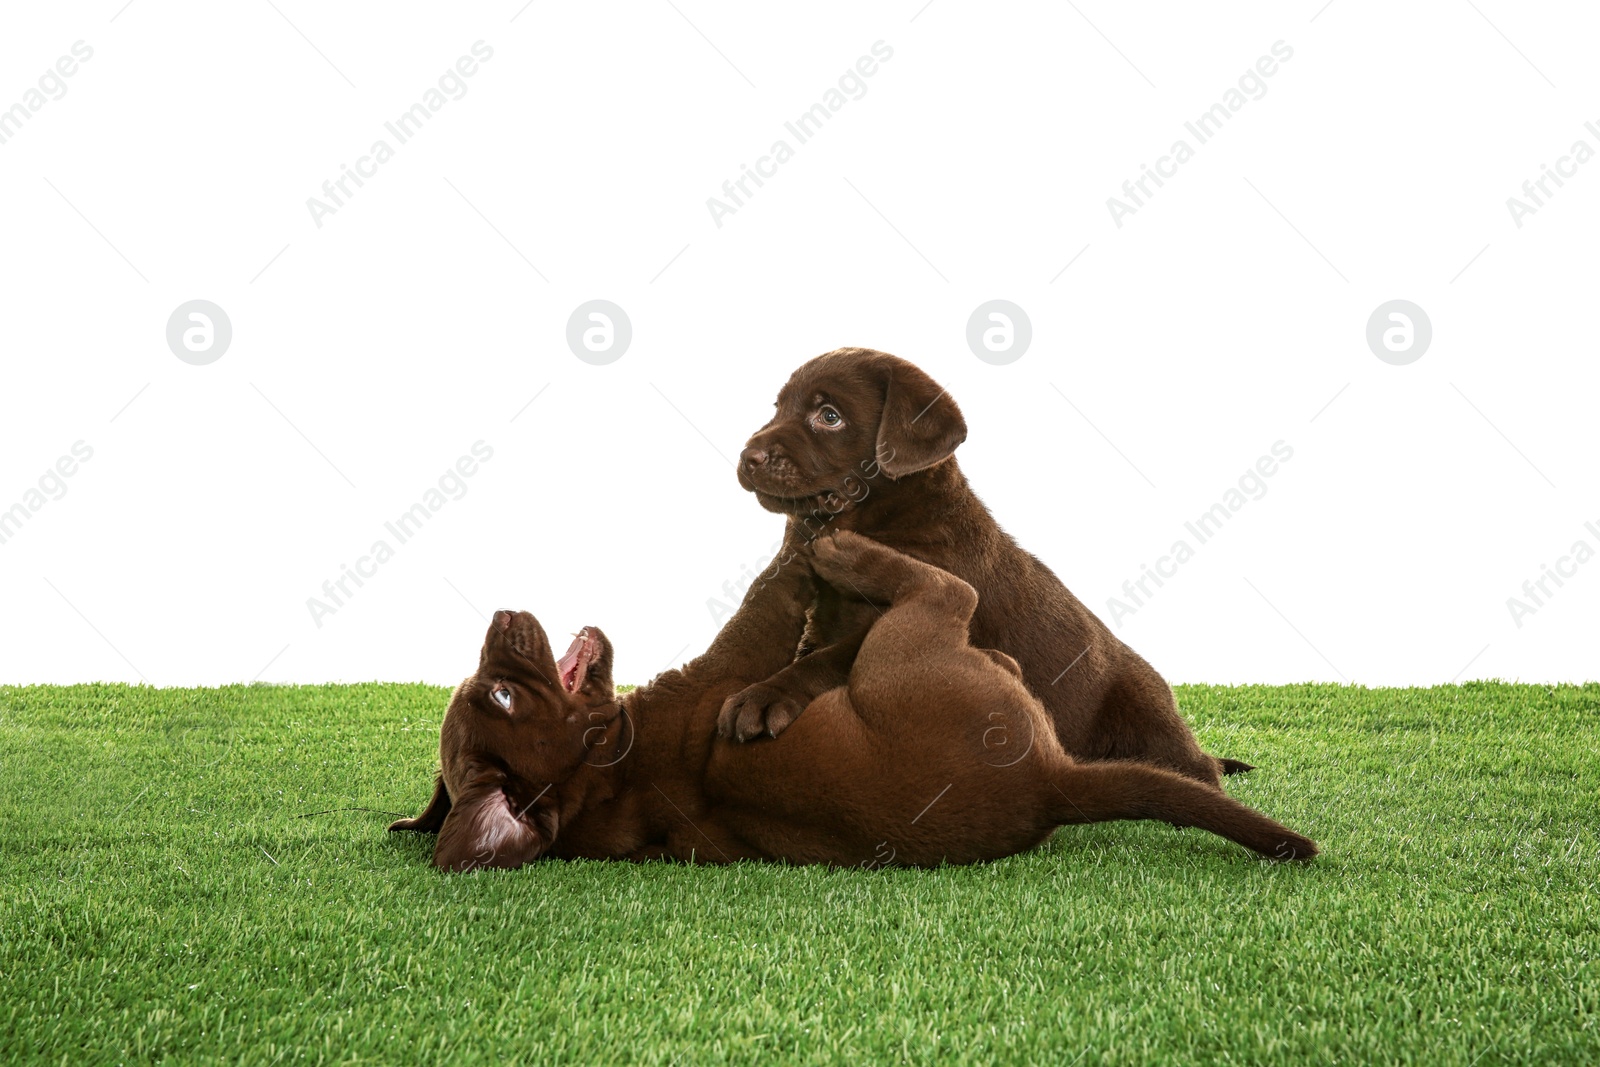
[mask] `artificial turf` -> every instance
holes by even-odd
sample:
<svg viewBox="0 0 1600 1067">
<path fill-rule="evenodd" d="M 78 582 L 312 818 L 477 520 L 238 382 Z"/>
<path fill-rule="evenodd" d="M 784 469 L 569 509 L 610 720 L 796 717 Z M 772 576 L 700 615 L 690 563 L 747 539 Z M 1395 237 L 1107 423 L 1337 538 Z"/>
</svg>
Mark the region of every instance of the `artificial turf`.
<svg viewBox="0 0 1600 1067">
<path fill-rule="evenodd" d="M 432 838 L 385 833 L 388 816 L 363 807 L 414 815 L 428 795 L 446 690 L 418 685 L 157 689 L 108 685 L 0 689 L 0 1060 L 11 1062 L 504 1062 L 619 1063 L 908 1061 L 1078 1063 L 1600 1063 L 1600 913 L 1596 902 L 1600 687 L 1483 684 L 1410 690 L 1328 686 L 1180 688 L 1179 702 L 1207 748 L 1260 765 L 1228 790 L 1319 841 L 1325 854 L 1311 864 L 1272 865 L 1215 836 L 1148 823 L 1065 828 L 1037 852 L 982 866 L 928 870 L 541 862 L 519 871 L 442 875 L 427 865 Z"/>
</svg>

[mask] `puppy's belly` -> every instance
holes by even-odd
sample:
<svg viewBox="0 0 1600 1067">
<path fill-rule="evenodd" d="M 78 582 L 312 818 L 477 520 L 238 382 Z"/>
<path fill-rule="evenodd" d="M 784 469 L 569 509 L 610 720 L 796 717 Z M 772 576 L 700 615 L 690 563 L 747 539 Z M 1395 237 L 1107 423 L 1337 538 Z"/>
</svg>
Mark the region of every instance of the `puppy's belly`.
<svg viewBox="0 0 1600 1067">
<path fill-rule="evenodd" d="M 744 743 L 715 739 L 706 773 L 707 794 L 716 802 L 782 819 L 811 820 L 862 800 L 858 783 L 871 779 L 880 762 L 879 745 L 851 708 L 843 686 L 817 697 L 777 739 L 763 738 Z"/>
<path fill-rule="evenodd" d="M 909 730 L 902 722 L 890 733 L 871 731 L 856 714 L 843 687 L 820 696 L 779 738 L 744 743 L 716 740 L 707 769 L 707 790 L 728 826 L 767 855 L 792 861 L 874 866 L 975 862 L 1023 851 L 1047 837 L 1054 824 L 1050 817 L 1049 778 L 1063 758 L 1046 724 L 1040 744 L 1029 744 L 1018 734 L 1004 747 L 985 718 L 978 714 L 958 732 Z"/>
</svg>

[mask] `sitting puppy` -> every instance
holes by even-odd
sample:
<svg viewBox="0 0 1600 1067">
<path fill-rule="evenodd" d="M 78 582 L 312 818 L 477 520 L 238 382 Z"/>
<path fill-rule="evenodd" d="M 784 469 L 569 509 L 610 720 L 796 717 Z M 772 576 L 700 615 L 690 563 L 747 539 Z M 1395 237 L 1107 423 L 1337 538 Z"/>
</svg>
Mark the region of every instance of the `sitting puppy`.
<svg viewBox="0 0 1600 1067">
<path fill-rule="evenodd" d="M 1168 771 L 1134 762 L 1076 764 L 1057 742 L 1044 709 L 1022 683 L 1010 657 L 971 645 L 967 630 L 979 598 L 968 582 L 858 535 L 840 531 L 813 543 L 811 568 L 823 582 L 859 591 L 884 608 L 862 643 L 845 685 L 820 695 L 774 745 L 712 742 L 716 710 L 726 696 L 773 669 L 775 649 L 794 648 L 806 616 L 791 607 L 812 578 L 794 566 L 782 580 L 754 588 L 705 656 L 621 699 L 610 686 L 611 645 L 599 630 L 587 627 L 557 661 L 537 620 L 527 613 L 496 612 L 475 673 L 455 689 L 440 732 L 441 770 L 432 801 L 417 819 L 398 821 L 390 829 L 438 832 L 433 863 L 448 870 L 519 866 L 542 855 L 725 862 L 746 859 L 866 866 L 971 863 L 1030 849 L 1063 824 L 1142 818 L 1200 827 L 1275 859 L 1308 859 L 1317 852 L 1314 843 L 1214 789 Z"/>
<path fill-rule="evenodd" d="M 780 392 L 774 417 L 748 440 L 737 469 L 738 480 L 766 509 L 789 516 L 787 540 L 801 546 L 826 528 L 854 530 L 961 577 L 980 593 L 971 633 L 974 644 L 1004 651 L 1021 665 L 1023 682 L 1042 700 L 1066 751 L 1081 761 L 1131 759 L 1168 768 L 1210 785 L 1219 785 L 1219 774 L 1252 769 L 1245 763 L 1212 757 L 1201 750 L 1163 678 L 1080 602 L 1049 569 L 1003 531 L 967 483 L 952 453 L 966 438 L 966 424 L 954 401 L 927 375 L 907 361 L 879 351 L 851 348 L 828 353 L 800 366 Z M 843 683 L 857 650 L 879 611 L 860 590 L 843 587 L 843 596 L 821 589 L 799 659 L 728 700 L 719 717 L 719 735 L 744 741 L 763 735 L 777 736 L 818 695 Z"/>
</svg>

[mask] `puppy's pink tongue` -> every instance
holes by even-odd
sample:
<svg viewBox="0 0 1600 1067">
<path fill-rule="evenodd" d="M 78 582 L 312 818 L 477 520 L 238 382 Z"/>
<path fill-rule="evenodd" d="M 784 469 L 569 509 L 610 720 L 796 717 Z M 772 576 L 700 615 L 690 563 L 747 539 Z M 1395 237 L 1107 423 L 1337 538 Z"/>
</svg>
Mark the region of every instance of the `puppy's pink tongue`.
<svg viewBox="0 0 1600 1067">
<path fill-rule="evenodd" d="M 575 691 L 581 682 L 587 665 L 586 654 L 589 638 L 586 627 L 576 635 L 568 650 L 557 662 L 558 672 L 563 686 L 570 691 Z"/>
</svg>

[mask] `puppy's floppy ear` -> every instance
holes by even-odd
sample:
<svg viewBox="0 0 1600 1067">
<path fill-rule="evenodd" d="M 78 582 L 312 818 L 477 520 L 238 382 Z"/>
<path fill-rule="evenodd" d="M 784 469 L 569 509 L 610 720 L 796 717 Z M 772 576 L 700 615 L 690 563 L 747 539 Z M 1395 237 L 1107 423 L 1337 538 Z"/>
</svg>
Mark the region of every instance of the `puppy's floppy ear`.
<svg viewBox="0 0 1600 1067">
<path fill-rule="evenodd" d="M 470 871 L 481 867 L 516 868 L 535 859 L 553 843 L 559 824 L 557 805 L 549 786 L 535 791 L 496 768 L 480 768 L 471 774 L 442 824 L 433 860 L 434 866 L 450 871 Z"/>
<path fill-rule="evenodd" d="M 388 827 L 389 831 L 412 831 L 426 833 L 435 833 L 439 831 L 451 808 L 452 802 L 444 784 L 442 772 L 436 776 L 434 791 L 431 799 L 423 811 L 415 819 L 403 819 L 395 821 Z"/>
<path fill-rule="evenodd" d="M 967 429 L 963 416 L 952 398 L 935 382 L 918 368 L 901 359 L 884 368 L 885 398 L 876 441 L 876 460 L 881 470 L 891 478 L 898 478 L 933 466 L 949 457 L 966 438 Z"/>
</svg>

